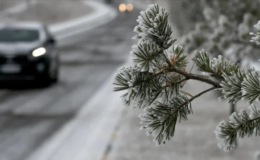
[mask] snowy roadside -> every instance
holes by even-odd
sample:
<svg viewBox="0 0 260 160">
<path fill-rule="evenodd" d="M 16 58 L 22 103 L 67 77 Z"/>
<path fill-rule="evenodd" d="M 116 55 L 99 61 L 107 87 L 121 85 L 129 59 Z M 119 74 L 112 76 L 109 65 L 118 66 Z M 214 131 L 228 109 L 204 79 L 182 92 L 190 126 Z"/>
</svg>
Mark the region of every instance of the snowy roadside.
<svg viewBox="0 0 260 160">
<path fill-rule="evenodd" d="M 17 8 L 22 8 L 19 6 L 23 6 L 23 5 L 25 1 L 26 0 L 1 0 L 0 3 L 0 16 L 4 16 L 2 15 L 7 14 L 11 12 L 16 9 L 17 11 Z"/>
<path fill-rule="evenodd" d="M 143 10 L 147 8 L 147 6 L 151 4 L 155 4 L 155 3 L 161 6 L 166 8 L 168 7 L 167 2 L 167 0 L 141 0 L 143 1 L 137 0 L 130 0 L 128 1 L 134 4 L 134 5 Z"/>
<path fill-rule="evenodd" d="M 59 41 L 64 41 L 59 45 L 63 45 L 70 42 L 68 40 L 67 42 L 64 40 L 74 35 L 78 35 L 79 34 L 87 31 L 104 24 L 110 21 L 116 17 L 117 13 L 113 8 L 100 2 L 92 1 L 84 1 L 83 3 L 88 6 L 92 8 L 93 8 L 94 11 L 84 16 L 81 16 L 72 20 L 65 21 L 60 23 L 49 25 L 50 30 L 51 30 Z"/>
<path fill-rule="evenodd" d="M 87 15 L 93 12 L 93 8 L 88 5 L 89 4 L 82 2 L 84 1 L 63 1 L 62 3 L 58 1 L 51 1 L 33 0 L 35 1 L 31 1 L 29 7 L 25 1 L 23 1 L 11 7 L 6 9 L 6 13 L 9 10 L 10 13 L 0 18 L 2 23 L 11 21 L 38 21 L 42 23 L 47 25 L 50 24 L 57 23 L 69 20 L 82 16 Z"/>
</svg>

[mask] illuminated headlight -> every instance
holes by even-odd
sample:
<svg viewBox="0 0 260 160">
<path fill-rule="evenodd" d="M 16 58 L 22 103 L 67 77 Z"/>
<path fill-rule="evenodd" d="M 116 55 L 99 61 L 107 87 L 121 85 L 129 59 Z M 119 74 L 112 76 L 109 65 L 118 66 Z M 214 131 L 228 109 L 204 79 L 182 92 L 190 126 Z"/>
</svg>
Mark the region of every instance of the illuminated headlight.
<svg viewBox="0 0 260 160">
<path fill-rule="evenodd" d="M 123 13 L 124 12 L 127 10 L 127 6 L 124 4 L 120 4 L 119 7 L 119 11 Z"/>
<path fill-rule="evenodd" d="M 126 8 L 128 12 L 129 12 L 133 11 L 134 7 L 132 4 L 127 4 Z"/>
<path fill-rule="evenodd" d="M 119 7 L 119 11 L 123 13 L 127 11 L 130 12 L 132 12 L 134 8 L 133 4 L 126 4 L 128 5 L 124 4 L 120 4 Z"/>
<path fill-rule="evenodd" d="M 47 51 L 46 50 L 44 47 L 39 48 L 35 49 L 32 53 L 33 57 L 38 57 L 43 55 L 46 54 Z"/>
</svg>

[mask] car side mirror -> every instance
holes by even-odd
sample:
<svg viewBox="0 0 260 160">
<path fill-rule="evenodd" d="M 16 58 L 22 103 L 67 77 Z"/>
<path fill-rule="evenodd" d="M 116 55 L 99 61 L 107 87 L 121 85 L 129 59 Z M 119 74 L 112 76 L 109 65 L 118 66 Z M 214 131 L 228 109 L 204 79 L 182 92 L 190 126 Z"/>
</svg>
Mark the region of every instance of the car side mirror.
<svg viewBox="0 0 260 160">
<path fill-rule="evenodd" d="M 56 40 L 54 38 L 50 38 L 48 41 L 48 43 L 55 45 L 56 44 Z"/>
</svg>

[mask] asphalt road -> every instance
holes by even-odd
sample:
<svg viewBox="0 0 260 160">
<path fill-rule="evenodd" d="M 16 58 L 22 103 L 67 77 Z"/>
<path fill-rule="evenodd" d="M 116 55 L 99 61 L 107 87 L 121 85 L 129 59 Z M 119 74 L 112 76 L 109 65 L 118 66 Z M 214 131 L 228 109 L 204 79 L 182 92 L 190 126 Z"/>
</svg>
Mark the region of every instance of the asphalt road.
<svg viewBox="0 0 260 160">
<path fill-rule="evenodd" d="M 138 15 L 137 11 L 132 13 L 120 14 L 111 22 L 95 29 L 70 38 L 70 44 L 62 47 L 60 47 L 61 59 L 60 82 L 47 88 L 42 88 L 24 83 L 6 86 L 0 90 L 0 160 L 23 160 L 30 156 L 40 145 L 57 131 L 61 127 L 72 118 L 85 102 L 91 99 L 91 98 L 100 87 L 111 75 L 121 65 L 127 60 L 133 41 L 130 39 L 134 36 L 133 29 L 136 24 L 136 19 Z"/>
</svg>

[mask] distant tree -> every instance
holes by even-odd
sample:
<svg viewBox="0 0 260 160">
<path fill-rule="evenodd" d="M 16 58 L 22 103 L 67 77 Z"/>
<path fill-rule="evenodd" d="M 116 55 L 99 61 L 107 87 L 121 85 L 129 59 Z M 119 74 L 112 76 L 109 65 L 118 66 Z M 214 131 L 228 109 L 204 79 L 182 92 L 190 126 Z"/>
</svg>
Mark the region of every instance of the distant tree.
<svg viewBox="0 0 260 160">
<path fill-rule="evenodd" d="M 200 0 L 192 1 L 188 0 L 191 5 L 197 3 L 197 5 L 202 6 L 201 10 L 188 14 L 193 16 L 195 12 L 203 13 L 204 20 L 203 20 L 198 23 L 196 23 L 194 29 L 189 32 L 184 34 L 183 42 L 182 43 L 186 48 L 190 52 L 199 49 L 204 48 L 210 51 L 211 54 L 215 56 L 218 55 L 223 55 L 231 59 L 235 62 L 240 62 L 245 57 L 253 59 L 258 57 L 259 50 L 259 46 L 249 43 L 250 37 L 248 33 L 253 30 L 253 26 L 260 16 L 260 9 L 259 11 L 260 4 L 260 0 L 230 0 L 215 0 L 217 1 Z"/>
<path fill-rule="evenodd" d="M 186 121 L 192 112 L 192 101 L 202 95 L 214 90 L 222 90 L 221 100 L 228 100 L 231 104 L 243 99 L 251 104 L 249 108 L 249 114 L 244 110 L 233 114 L 229 117 L 229 121 L 224 121 L 220 122 L 216 129 L 215 134 L 219 141 L 219 147 L 227 151 L 235 147 L 236 138 L 255 135 L 260 135 L 260 109 L 253 104 L 260 99 L 260 72 L 253 69 L 243 69 L 237 64 L 221 56 L 211 59 L 208 53 L 203 50 L 196 52 L 193 61 L 198 70 L 208 74 L 195 74 L 187 71 L 187 66 L 188 62 L 187 57 L 184 53 L 184 48 L 179 45 L 174 45 L 175 39 L 172 38 L 173 31 L 169 22 L 169 14 L 165 9 L 155 5 L 150 5 L 147 10 L 142 12 L 137 21 L 139 23 L 134 30 L 137 34 L 134 38 L 138 40 L 138 44 L 134 45 L 131 53 L 133 62 L 132 66 L 121 68 L 115 78 L 115 91 L 125 91 L 122 97 L 125 104 L 138 108 L 144 109 L 144 113 L 140 115 L 143 129 L 147 130 L 147 134 L 153 136 L 156 143 L 161 144 L 171 139 L 174 135 L 177 122 Z M 205 83 L 210 84 L 210 88 L 193 96 L 181 89 L 190 80 L 194 80 Z M 257 33 L 252 33 L 253 36 L 252 41 L 260 45 L 260 32 Z M 255 27 L 260 30 L 260 21 Z M 222 27 L 225 27 L 225 22 L 223 19 Z"/>
<path fill-rule="evenodd" d="M 178 30 L 178 36 L 188 34 L 186 33 L 193 29 L 194 29 L 195 24 L 204 20 L 203 13 L 203 7 L 202 0 L 173 0 L 169 1 L 166 2 L 168 2 L 168 6 L 170 17 L 170 19 L 174 25 Z M 181 13 L 180 15 L 180 11 L 182 11 Z"/>
</svg>

